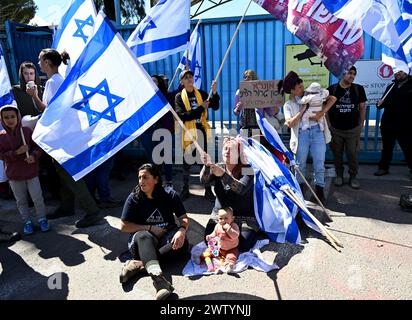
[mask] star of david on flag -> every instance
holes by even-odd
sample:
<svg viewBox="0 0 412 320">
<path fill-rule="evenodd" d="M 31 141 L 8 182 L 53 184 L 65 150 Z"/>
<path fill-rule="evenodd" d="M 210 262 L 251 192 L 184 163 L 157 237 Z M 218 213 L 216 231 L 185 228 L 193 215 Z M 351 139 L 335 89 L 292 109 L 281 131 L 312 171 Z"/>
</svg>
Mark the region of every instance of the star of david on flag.
<svg viewBox="0 0 412 320">
<path fill-rule="evenodd" d="M 72 35 L 75 37 L 79 37 L 83 39 L 84 43 L 87 43 L 88 36 L 84 33 L 83 29 L 85 26 L 89 26 L 93 27 L 94 25 L 94 21 L 92 16 L 90 15 L 86 20 L 76 19 L 75 18 L 75 22 L 78 28 L 74 34 Z"/>
<path fill-rule="evenodd" d="M 103 13 L 99 13 L 95 20 L 95 30 L 82 53 L 46 109 L 36 126 L 33 136 L 33 140 L 52 157 L 76 180 L 80 179 L 135 139 L 147 129 L 155 124 L 171 107 L 152 80 L 127 46 L 112 24 Z"/>
<path fill-rule="evenodd" d="M 194 73 L 194 84 L 196 88 L 201 88 L 201 75 L 202 63 L 201 40 L 199 24 L 193 31 L 190 37 L 189 56 L 189 63 L 188 61 L 189 69 Z M 184 70 L 186 66 L 187 52 L 186 50 L 178 67 L 179 69 Z"/>
<path fill-rule="evenodd" d="M 136 28 L 127 41 L 127 44 L 139 60 L 140 63 L 145 63 L 162 59 L 170 55 L 187 49 L 190 35 L 190 0 L 163 0 L 158 2 L 155 6 L 151 8 L 146 17 Z"/>
<path fill-rule="evenodd" d="M 102 118 L 116 123 L 115 107 L 119 105 L 124 99 L 111 93 L 106 78 L 95 88 L 83 85 L 79 85 L 80 90 L 83 96 L 83 101 L 72 106 L 72 108 L 85 112 L 87 116 L 89 123 L 89 127 L 96 123 Z M 98 94 L 106 98 L 108 107 L 104 108 L 102 112 L 100 112 L 92 108 L 90 104 L 90 99 Z"/>
<path fill-rule="evenodd" d="M 59 68 L 59 72 L 63 75 L 67 75 L 69 73 L 70 69 L 75 63 L 93 34 L 96 16 L 96 11 L 93 0 L 72 0 L 72 1 L 63 15 L 55 33 L 51 47 L 60 52 L 66 51 L 70 55 L 69 66 L 62 64 Z"/>
</svg>

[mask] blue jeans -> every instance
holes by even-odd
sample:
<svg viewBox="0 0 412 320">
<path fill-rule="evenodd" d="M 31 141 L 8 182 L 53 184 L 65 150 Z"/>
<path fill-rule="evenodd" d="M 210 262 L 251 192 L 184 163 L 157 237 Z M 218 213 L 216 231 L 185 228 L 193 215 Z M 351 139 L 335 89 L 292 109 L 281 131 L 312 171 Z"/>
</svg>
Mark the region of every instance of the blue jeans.
<svg viewBox="0 0 412 320">
<path fill-rule="evenodd" d="M 313 161 L 313 165 L 315 176 L 315 185 L 321 187 L 325 187 L 325 169 L 324 165 L 325 159 L 326 145 L 323 130 L 322 132 L 319 125 L 315 125 L 306 130 L 299 129 L 298 144 L 298 148 L 296 156 L 299 167 L 303 175 L 307 174 L 306 173 L 306 164 L 309 152 L 310 151 Z M 303 181 L 298 175 L 297 179 L 299 183 L 303 183 Z"/>
<path fill-rule="evenodd" d="M 103 163 L 98 167 L 88 174 L 86 180 L 88 188 L 92 196 L 95 197 L 96 188 L 99 195 L 99 201 L 106 201 L 110 199 L 111 195 L 109 185 L 109 178 L 110 172 L 114 165 L 114 157 L 111 157 Z"/>
</svg>

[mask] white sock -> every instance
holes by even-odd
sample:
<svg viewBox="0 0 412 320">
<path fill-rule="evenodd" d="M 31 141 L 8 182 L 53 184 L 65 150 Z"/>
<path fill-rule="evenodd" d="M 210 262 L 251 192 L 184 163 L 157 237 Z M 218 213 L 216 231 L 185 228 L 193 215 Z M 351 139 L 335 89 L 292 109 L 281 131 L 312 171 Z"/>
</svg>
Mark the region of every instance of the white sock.
<svg viewBox="0 0 412 320">
<path fill-rule="evenodd" d="M 162 271 L 160 267 L 159 262 L 158 260 L 152 260 L 148 262 L 147 262 L 145 266 L 145 267 L 147 271 L 150 275 L 157 275 L 155 276 L 162 274 Z"/>
</svg>

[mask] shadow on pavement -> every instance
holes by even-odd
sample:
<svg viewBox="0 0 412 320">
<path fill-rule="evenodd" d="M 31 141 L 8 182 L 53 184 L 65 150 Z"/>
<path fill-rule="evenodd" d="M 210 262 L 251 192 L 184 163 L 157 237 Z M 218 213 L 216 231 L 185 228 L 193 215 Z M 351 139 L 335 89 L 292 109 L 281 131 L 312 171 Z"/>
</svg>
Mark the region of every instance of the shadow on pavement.
<svg viewBox="0 0 412 320">
<path fill-rule="evenodd" d="M 127 240 L 129 235 L 127 233 L 123 233 L 118 229 L 112 226 L 104 219 L 104 223 L 86 228 L 76 229 L 72 234 L 84 234 L 88 235 L 88 239 L 92 242 L 99 246 L 101 250 L 105 253 L 104 259 L 113 261 L 123 253 L 127 247 Z"/>
<path fill-rule="evenodd" d="M 181 300 L 264 300 L 263 298 L 247 294 L 232 292 L 218 292 L 220 293 L 216 293 L 201 295 L 191 296 L 180 299 Z"/>
<path fill-rule="evenodd" d="M 267 276 L 273 281 L 277 297 L 273 298 L 279 300 L 283 300 L 282 298 L 281 291 L 278 285 L 277 279 L 277 275 L 279 271 L 287 265 L 293 256 L 302 252 L 305 246 L 300 245 L 285 243 L 284 244 L 276 243 L 271 242 L 266 246 L 262 248 L 261 252 L 270 251 L 277 252 L 277 253 L 273 262 L 278 265 L 279 269 L 268 272 Z"/>
<path fill-rule="evenodd" d="M 56 233 L 52 228 L 49 232 L 45 233 L 38 231 L 33 235 L 24 237 L 24 240 L 33 244 L 40 250 L 39 256 L 44 259 L 58 258 L 67 266 L 74 266 L 79 265 L 85 262 L 85 259 L 82 252 L 92 248 L 84 242 L 68 235 L 64 235 L 60 233 Z M 63 227 L 61 224 L 59 228 Z"/>
<path fill-rule="evenodd" d="M 399 181 L 381 180 L 383 181 L 361 179 L 361 190 L 355 190 L 346 185 L 342 187 L 338 187 L 332 186 L 330 196 L 329 194 L 328 208 L 334 211 L 343 212 L 348 216 L 359 217 L 363 217 L 398 224 L 412 224 L 412 214 L 401 210 L 399 204 L 400 194 L 412 191 L 412 182 L 404 181 Z"/>
<path fill-rule="evenodd" d="M 17 254 L 7 246 L 2 244 L 0 247 L 0 262 L 2 271 L 0 275 L 0 300 L 11 299 L 50 300 L 62 300 L 67 299 L 68 293 L 68 287 L 69 279 L 67 273 L 56 273 L 47 277 L 37 272 L 33 269 Z"/>
</svg>

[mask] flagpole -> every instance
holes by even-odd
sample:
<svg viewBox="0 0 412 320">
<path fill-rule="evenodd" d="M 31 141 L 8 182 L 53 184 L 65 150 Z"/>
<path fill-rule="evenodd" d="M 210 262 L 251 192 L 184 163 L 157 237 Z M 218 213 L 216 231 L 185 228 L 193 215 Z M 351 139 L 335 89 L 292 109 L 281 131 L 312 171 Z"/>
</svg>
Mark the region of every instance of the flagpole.
<svg viewBox="0 0 412 320">
<path fill-rule="evenodd" d="M 288 196 L 292 198 L 292 199 L 305 213 L 309 215 L 309 216 L 321 230 L 328 239 L 330 242 L 330 238 L 332 238 L 334 243 L 341 247 L 343 247 L 342 243 L 337 239 L 337 237 L 332 234 L 315 216 L 309 211 L 298 197 L 289 189 L 288 189 L 284 191 Z"/>
<path fill-rule="evenodd" d="M 286 189 L 282 191 L 284 191 L 286 195 L 288 195 L 291 200 L 301 208 L 312 220 L 321 231 L 323 235 L 327 238 L 331 245 L 339 252 L 341 252 L 341 251 L 337 246 L 343 247 L 342 243 L 322 224 L 319 221 L 302 203 L 300 199 L 289 189 Z"/>
<path fill-rule="evenodd" d="M 179 68 L 177 67 L 175 71 L 174 75 L 172 79 L 169 83 L 169 87 L 168 87 L 167 91 L 170 91 L 170 87 L 171 88 L 174 81 L 177 75 Z"/>
<path fill-rule="evenodd" d="M 299 166 L 294 166 L 294 168 L 308 187 L 311 192 L 324 212 L 330 221 L 332 222 L 333 220 L 329 214 L 328 214 L 327 210 L 322 203 L 318 197 L 315 192 L 310 185 L 307 180 L 302 173 L 298 167 Z"/>
<path fill-rule="evenodd" d="M 23 145 L 26 145 L 26 141 L 24 135 L 23 129 L 24 128 L 20 127 L 20 131 L 22 136 Z M 29 158 L 29 154 L 27 150 L 26 153 L 26 158 Z"/>
<path fill-rule="evenodd" d="M 205 152 L 194 137 L 193 136 L 190 131 L 184 124 L 182 120 L 181 120 L 179 116 L 173 108 L 171 108 L 170 111 L 172 113 L 176 120 L 183 129 L 188 134 L 189 138 L 193 143 L 200 154 L 203 155 Z M 184 149 L 183 152 L 185 151 Z"/>
<path fill-rule="evenodd" d="M 378 108 L 384 101 L 389 93 L 391 92 L 395 85 L 395 82 L 394 82 L 391 87 L 386 93 L 380 100 L 381 102 L 382 100 L 382 103 L 378 105 L 377 104 Z"/>
<path fill-rule="evenodd" d="M 172 79 L 169 83 L 168 92 L 172 86 L 173 83 L 178 73 L 180 62 L 180 60 L 178 66 L 176 69 L 174 75 Z M 194 30 L 196 30 L 200 24 L 202 20 L 203 19 L 199 19 L 197 23 L 197 25 L 196 25 Z M 186 63 L 186 67 L 188 64 L 188 56 L 187 54 Z M 189 43 L 189 46 L 187 50 L 187 53 L 189 53 L 190 45 Z"/>
<path fill-rule="evenodd" d="M 222 61 L 219 69 L 216 75 L 215 80 L 217 82 L 225 62 L 231 49 L 231 48 L 233 45 L 237 35 L 240 29 L 240 27 L 243 21 L 249 7 L 253 0 L 250 0 L 250 1 L 246 8 L 240 21 L 239 22 L 234 34 L 232 38 L 228 48 Z M 210 99 L 212 96 L 213 90 L 211 89 L 209 93 L 209 95 L 208 99 Z"/>
</svg>

